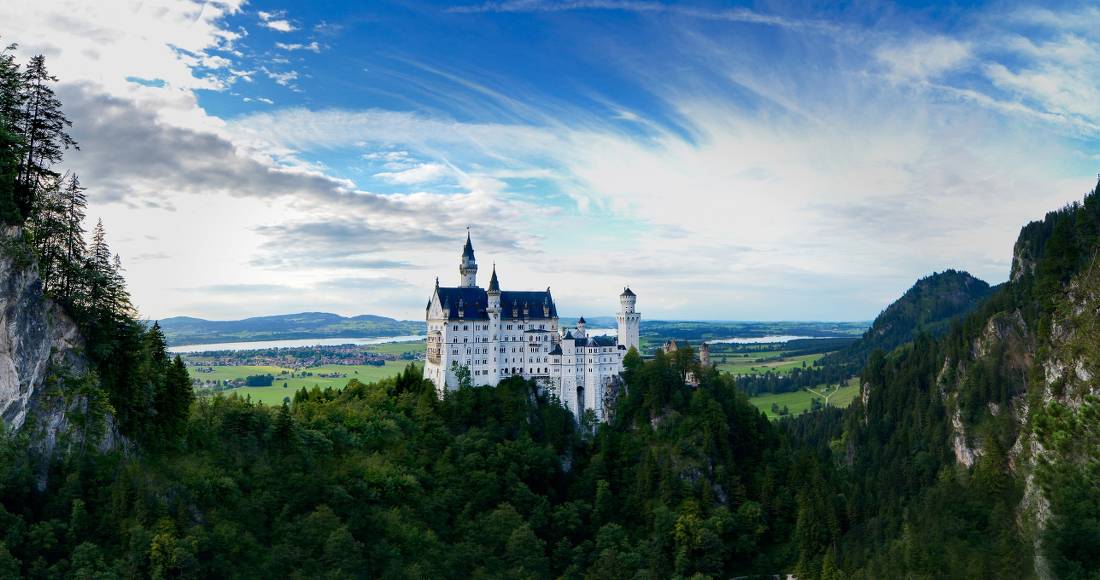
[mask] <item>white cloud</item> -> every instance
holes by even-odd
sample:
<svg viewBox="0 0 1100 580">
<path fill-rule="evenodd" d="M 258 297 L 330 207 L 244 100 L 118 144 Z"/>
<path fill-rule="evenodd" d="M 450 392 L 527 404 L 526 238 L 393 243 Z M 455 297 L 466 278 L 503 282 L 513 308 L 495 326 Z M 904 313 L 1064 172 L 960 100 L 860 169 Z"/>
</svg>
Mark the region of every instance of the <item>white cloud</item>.
<svg viewBox="0 0 1100 580">
<path fill-rule="evenodd" d="M 270 29 L 285 33 L 295 31 L 296 27 L 292 25 L 289 21 L 281 19 L 273 20 L 264 21 L 262 25 Z"/>
<path fill-rule="evenodd" d="M 932 80 L 967 64 L 973 57 L 970 43 L 943 36 L 936 36 L 927 38 L 910 39 L 902 43 L 880 46 L 875 53 L 876 58 L 888 68 L 890 75 L 902 80 L 913 81 Z"/>
<path fill-rule="evenodd" d="M 260 11 L 256 13 L 260 20 L 261 25 L 270 29 L 282 32 L 291 32 L 298 29 L 285 18 L 285 11 L 276 11 L 272 12 L 264 11 Z"/>
<path fill-rule="evenodd" d="M 267 77 L 271 79 L 281 86 L 291 87 L 293 82 L 299 78 L 299 73 L 296 71 L 274 71 L 262 66 L 261 69 Z"/>
<path fill-rule="evenodd" d="M 451 173 L 451 170 L 445 165 L 438 163 L 425 163 L 404 170 L 393 172 L 380 172 L 375 174 L 375 177 L 382 179 L 391 183 L 405 185 L 414 185 L 428 183 L 437 181 Z"/>
<path fill-rule="evenodd" d="M 317 53 L 319 53 L 321 49 L 320 45 L 315 41 L 308 44 L 292 43 L 285 43 L 277 42 L 275 46 L 280 49 L 288 51 L 307 51 Z"/>
</svg>

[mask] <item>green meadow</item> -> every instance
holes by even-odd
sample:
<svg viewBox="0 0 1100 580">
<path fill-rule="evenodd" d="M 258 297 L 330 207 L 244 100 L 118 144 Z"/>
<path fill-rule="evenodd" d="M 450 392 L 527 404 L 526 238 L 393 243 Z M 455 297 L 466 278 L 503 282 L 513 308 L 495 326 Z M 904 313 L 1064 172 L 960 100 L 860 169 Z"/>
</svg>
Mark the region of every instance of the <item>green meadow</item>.
<svg viewBox="0 0 1100 580">
<path fill-rule="evenodd" d="M 268 387 L 240 387 L 219 392 L 227 394 L 235 393 L 269 405 L 279 405 L 287 397 L 293 399 L 294 392 L 304 387 L 311 390 L 315 385 L 322 389 L 329 388 L 343 388 L 350 380 L 355 379 L 365 383 L 373 382 L 399 374 L 412 361 L 386 361 L 385 366 L 359 365 L 326 365 L 296 370 L 271 366 L 215 366 L 213 372 L 196 372 L 195 368 L 190 369 L 191 377 L 205 381 L 243 379 L 250 375 L 270 374 L 274 376 L 274 384 Z M 335 374 L 340 375 L 335 377 L 320 377 L 319 374 Z M 304 372 L 314 376 L 302 376 Z"/>
<path fill-rule="evenodd" d="M 824 401 L 823 395 L 828 395 L 828 402 L 830 406 L 845 408 L 859 395 L 859 378 L 852 378 L 843 387 L 827 389 L 823 386 L 812 388 L 816 393 L 806 389 L 794 392 L 761 395 L 750 399 L 751 403 L 773 420 L 779 418 L 771 409 L 773 402 L 781 408 L 786 406 L 792 416 L 811 410 L 811 401 L 815 398 Z"/>
<path fill-rule="evenodd" d="M 763 374 L 769 371 L 781 374 L 789 373 L 792 369 L 812 366 L 814 362 L 823 357 L 824 353 L 811 354 L 794 356 L 783 356 L 783 350 L 767 351 L 737 352 L 726 354 L 712 354 L 711 361 L 717 363 L 717 368 L 721 371 L 728 372 L 734 375 L 750 375 Z M 777 359 L 759 362 L 762 359 Z"/>
</svg>

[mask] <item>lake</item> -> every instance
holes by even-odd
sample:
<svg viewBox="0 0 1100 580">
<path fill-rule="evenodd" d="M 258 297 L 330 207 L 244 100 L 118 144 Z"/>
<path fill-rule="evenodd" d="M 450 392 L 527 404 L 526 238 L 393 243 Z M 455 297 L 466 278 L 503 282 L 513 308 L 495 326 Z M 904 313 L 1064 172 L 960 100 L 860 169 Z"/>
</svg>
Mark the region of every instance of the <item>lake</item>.
<svg viewBox="0 0 1100 580">
<path fill-rule="evenodd" d="M 364 338 L 350 338 L 300 339 L 238 342 L 172 346 L 167 349 L 172 353 L 188 353 L 214 351 L 239 351 L 278 348 L 293 348 L 317 346 L 360 345 L 371 345 L 401 342 L 423 341 L 427 338 L 423 335 L 405 335 L 399 336 Z M 613 336 L 617 333 L 616 329 L 593 328 L 587 331 L 589 335 L 604 335 Z"/>
<path fill-rule="evenodd" d="M 423 341 L 427 338 L 423 335 L 406 335 L 402 336 L 375 337 L 371 338 L 322 338 L 258 341 L 219 343 L 192 345 L 182 345 L 169 347 L 168 351 L 174 353 L 188 353 L 208 351 L 230 351 L 253 350 L 276 348 L 291 348 L 317 346 L 362 345 L 370 345 L 399 342 Z"/>
<path fill-rule="evenodd" d="M 316 346 L 369 345 L 402 342 L 422 341 L 427 338 L 423 335 L 403 335 L 396 336 L 365 338 L 324 338 L 238 342 L 172 346 L 167 349 L 172 353 L 189 353 L 209 351 L 237 351 L 279 348 L 292 348 Z M 777 335 L 773 336 L 729 338 L 708 340 L 708 344 L 760 344 L 781 343 L 793 340 L 835 338 L 837 337 L 823 337 Z M 617 336 L 617 328 L 594 328 L 586 330 L 588 334 L 594 336 Z"/>
<path fill-rule="evenodd" d="M 748 337 L 750 338 L 731 338 L 707 340 L 707 344 L 760 344 L 783 343 L 794 340 L 838 338 L 839 337 L 803 336 L 776 335 L 778 336 Z"/>
</svg>

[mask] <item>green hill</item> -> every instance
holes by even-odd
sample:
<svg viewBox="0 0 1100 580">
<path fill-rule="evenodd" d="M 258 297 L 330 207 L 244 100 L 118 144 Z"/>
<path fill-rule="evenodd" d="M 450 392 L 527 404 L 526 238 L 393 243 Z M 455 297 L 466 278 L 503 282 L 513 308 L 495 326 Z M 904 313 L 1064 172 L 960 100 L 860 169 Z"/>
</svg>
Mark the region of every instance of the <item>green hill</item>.
<svg viewBox="0 0 1100 580">
<path fill-rule="evenodd" d="M 990 285 L 966 272 L 949 269 L 920 279 L 900 298 L 888 306 L 876 319 L 860 340 L 849 347 L 823 360 L 822 364 L 848 362 L 862 365 L 871 353 L 879 349 L 888 352 L 914 339 L 918 333 L 925 332 L 937 336 L 946 332 L 953 321 L 969 312 L 992 292 Z"/>
<path fill-rule="evenodd" d="M 423 334 L 425 324 L 421 321 L 400 321 L 382 316 L 368 315 L 346 317 L 330 313 L 309 312 L 303 313 L 257 317 L 227 321 L 215 321 L 189 317 L 174 317 L 158 321 L 170 345 L 317 338 L 356 338 Z"/>
</svg>

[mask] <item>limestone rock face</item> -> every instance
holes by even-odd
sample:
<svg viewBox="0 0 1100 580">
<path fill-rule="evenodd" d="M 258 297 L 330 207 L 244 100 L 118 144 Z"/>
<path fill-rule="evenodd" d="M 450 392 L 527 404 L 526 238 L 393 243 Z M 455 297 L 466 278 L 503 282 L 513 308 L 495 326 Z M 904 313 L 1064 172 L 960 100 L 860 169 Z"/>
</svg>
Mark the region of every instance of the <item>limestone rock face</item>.
<svg viewBox="0 0 1100 580">
<path fill-rule="evenodd" d="M 0 250 L 0 419 L 7 430 L 30 430 L 32 445 L 48 460 L 56 450 L 60 439 L 70 432 L 72 416 L 85 410 L 86 402 L 82 397 L 65 395 L 62 377 L 84 376 L 90 368 L 84 354 L 84 341 L 75 322 L 60 307 L 45 296 L 38 273 L 21 244 L 21 232 L 16 228 L 5 228 L 0 234 L 4 246 Z M 107 416 L 107 434 L 93 445 L 104 450 L 116 447 L 121 441 L 112 418 Z M 67 443 L 83 445 L 84 441 L 69 438 Z"/>
</svg>

